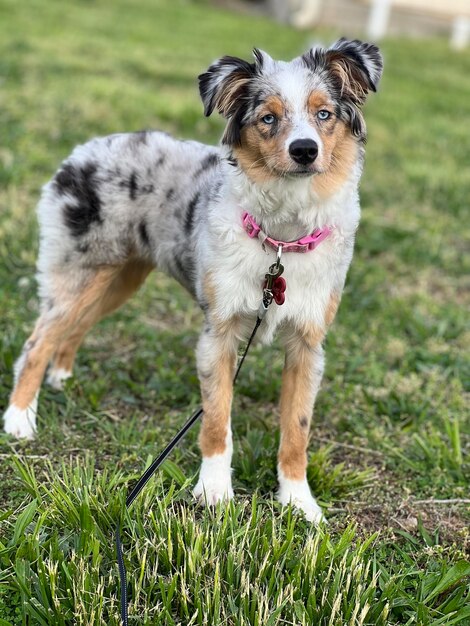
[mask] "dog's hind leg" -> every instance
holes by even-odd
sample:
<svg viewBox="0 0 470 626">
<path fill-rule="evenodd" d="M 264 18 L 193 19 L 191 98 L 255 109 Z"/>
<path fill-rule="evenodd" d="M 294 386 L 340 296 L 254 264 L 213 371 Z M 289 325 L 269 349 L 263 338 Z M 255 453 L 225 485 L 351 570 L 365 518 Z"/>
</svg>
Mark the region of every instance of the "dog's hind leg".
<svg viewBox="0 0 470 626">
<path fill-rule="evenodd" d="M 139 288 L 153 268 L 149 262 L 133 260 L 123 265 L 110 282 L 108 286 L 101 296 L 76 325 L 70 334 L 61 341 L 53 357 L 47 378 L 47 383 L 56 389 L 61 389 L 65 380 L 71 377 L 76 354 L 87 332 L 101 319 L 117 309 Z"/>
<path fill-rule="evenodd" d="M 24 345 L 22 354 L 15 364 L 15 385 L 10 398 L 10 404 L 4 415 L 4 427 L 6 432 L 16 437 L 32 438 L 36 429 L 37 397 L 44 374 L 49 361 L 64 338 L 72 332 L 97 304 L 119 271 L 117 267 L 108 267 L 88 272 L 78 285 L 73 283 L 68 275 L 53 275 L 50 282 L 54 285 L 49 307 L 44 307 L 33 332 Z"/>
</svg>

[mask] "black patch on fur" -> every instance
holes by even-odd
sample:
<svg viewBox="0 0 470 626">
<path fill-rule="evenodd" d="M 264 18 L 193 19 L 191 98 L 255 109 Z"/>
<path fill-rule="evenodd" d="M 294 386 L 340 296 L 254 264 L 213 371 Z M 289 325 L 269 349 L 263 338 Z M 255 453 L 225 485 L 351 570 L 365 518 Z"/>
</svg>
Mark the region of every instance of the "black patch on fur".
<svg viewBox="0 0 470 626">
<path fill-rule="evenodd" d="M 136 132 L 132 134 L 132 138 L 137 145 L 140 144 L 147 144 L 147 139 L 148 131 L 144 130 L 142 130 Z"/>
<path fill-rule="evenodd" d="M 174 199 L 176 194 L 175 189 L 171 187 L 166 191 L 166 195 L 165 196 L 167 201 L 170 201 Z"/>
<path fill-rule="evenodd" d="M 257 93 L 252 99 L 251 105 L 253 111 L 259 107 L 264 101 L 266 99 L 260 94 L 262 93 Z"/>
<path fill-rule="evenodd" d="M 227 159 L 228 164 L 234 167 L 237 167 L 238 165 L 238 160 L 234 157 L 232 153 L 230 153 Z"/>
<path fill-rule="evenodd" d="M 174 259 L 176 269 L 178 274 L 182 276 L 183 277 L 185 277 L 186 273 L 186 271 L 182 261 L 179 256 L 175 256 Z"/>
<path fill-rule="evenodd" d="M 220 158 L 218 154 L 211 153 L 203 158 L 201 162 L 200 166 L 196 171 L 193 178 L 198 178 L 202 174 L 212 168 L 220 164 Z"/>
<path fill-rule="evenodd" d="M 204 313 L 207 313 L 208 311 L 208 303 L 203 300 L 198 300 L 198 304 L 201 309 Z"/>
<path fill-rule="evenodd" d="M 303 416 L 299 418 L 299 423 L 302 429 L 303 427 L 303 429 L 307 428 L 308 424 L 308 418 L 304 416 Z"/>
<path fill-rule="evenodd" d="M 137 182 L 137 172 L 133 171 L 129 179 L 128 185 L 129 191 L 129 196 L 131 200 L 135 200 L 137 196 L 138 187 Z"/>
<path fill-rule="evenodd" d="M 93 223 L 102 223 L 101 212 L 101 201 L 98 193 L 99 181 L 96 175 L 98 168 L 96 163 L 90 162 L 82 166 L 76 166 L 71 163 L 65 163 L 56 175 L 53 182 L 57 194 L 71 196 L 75 199 L 76 203 L 65 204 L 63 210 L 65 224 L 74 237 L 79 237 L 87 233 Z"/>
<path fill-rule="evenodd" d="M 151 244 L 150 239 L 148 232 L 147 226 L 144 220 L 142 220 L 139 225 L 139 232 L 142 242 L 146 247 L 150 247 Z"/>
<path fill-rule="evenodd" d="M 76 251 L 80 253 L 84 253 L 88 252 L 89 248 L 89 244 L 87 243 L 80 243 L 75 247 Z"/>
<path fill-rule="evenodd" d="M 157 160 L 155 163 L 155 167 L 158 168 L 160 167 L 164 164 L 165 160 L 165 156 L 163 155 L 161 155 Z"/>
<path fill-rule="evenodd" d="M 218 198 L 221 189 L 224 182 L 220 179 L 218 179 L 210 190 L 209 199 L 209 201 L 212 201 Z"/>
<path fill-rule="evenodd" d="M 192 256 L 187 255 L 185 258 L 185 272 L 192 286 L 194 284 L 194 280 L 196 273 L 195 269 L 194 260 Z"/>
<path fill-rule="evenodd" d="M 195 276 L 195 269 L 194 262 L 191 256 L 187 254 L 183 254 L 182 257 L 175 253 L 174 258 L 174 265 L 178 279 L 193 296 L 195 296 L 194 280 Z"/>
<path fill-rule="evenodd" d="M 241 131 L 243 127 L 243 123 L 248 107 L 248 102 L 243 102 L 239 107 L 227 125 L 222 140 L 223 145 L 241 146 Z"/>
<path fill-rule="evenodd" d="M 139 187 L 138 182 L 138 174 L 135 169 L 131 174 L 128 179 L 122 180 L 120 181 L 119 185 L 121 188 L 128 189 L 129 193 L 129 198 L 133 201 L 137 199 L 139 195 L 149 194 L 154 192 L 154 185 L 150 184 L 144 185 Z"/>
<path fill-rule="evenodd" d="M 194 218 L 195 210 L 199 200 L 200 196 L 200 192 L 196 192 L 189 204 L 187 210 L 185 219 L 184 228 L 185 232 L 189 235 L 192 231 L 194 224 Z"/>
</svg>

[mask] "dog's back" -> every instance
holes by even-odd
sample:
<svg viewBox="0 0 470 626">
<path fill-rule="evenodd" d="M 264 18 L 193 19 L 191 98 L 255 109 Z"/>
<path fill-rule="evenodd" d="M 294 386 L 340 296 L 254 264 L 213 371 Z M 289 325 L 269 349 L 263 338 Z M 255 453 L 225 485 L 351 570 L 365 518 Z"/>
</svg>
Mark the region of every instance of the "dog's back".
<svg viewBox="0 0 470 626">
<path fill-rule="evenodd" d="M 217 194 L 220 163 L 219 150 L 193 141 L 179 141 L 162 132 L 141 132 L 129 134 L 118 134 L 96 139 L 77 147 L 45 188 L 37 210 L 42 235 L 38 265 L 40 286 L 46 281 L 51 273 L 61 272 L 65 265 L 73 266 L 75 271 L 93 266 L 122 264 L 132 257 L 156 265 L 173 275 L 192 291 L 191 275 L 193 260 L 192 232 L 197 221 L 204 218 L 200 211 Z M 42 289 L 43 297 L 50 297 L 49 288 Z"/>
</svg>

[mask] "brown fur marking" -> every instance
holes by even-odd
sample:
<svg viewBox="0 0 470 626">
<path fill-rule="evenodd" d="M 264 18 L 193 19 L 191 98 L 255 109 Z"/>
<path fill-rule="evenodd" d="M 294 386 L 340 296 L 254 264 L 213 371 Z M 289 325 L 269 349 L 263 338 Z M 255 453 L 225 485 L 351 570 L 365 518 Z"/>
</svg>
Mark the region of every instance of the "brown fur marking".
<svg viewBox="0 0 470 626">
<path fill-rule="evenodd" d="M 334 132 L 331 134 L 323 134 L 322 138 L 325 154 L 330 154 L 330 160 L 329 165 L 326 171 L 313 177 L 312 182 L 313 188 L 318 196 L 322 199 L 329 197 L 343 185 L 351 174 L 358 157 L 358 148 L 356 140 L 352 137 L 345 125 L 342 121 L 337 120 Z"/>
<path fill-rule="evenodd" d="M 216 314 L 217 292 L 212 274 L 208 272 L 203 280 L 203 291 L 208 307 L 208 320 L 211 324 L 212 344 L 211 348 L 214 352 L 210 356 L 210 362 L 217 364 L 208 370 L 199 367 L 198 371 L 200 382 L 203 408 L 204 412 L 199 438 L 199 444 L 203 456 L 207 457 L 225 452 L 226 446 L 226 438 L 229 426 L 233 384 L 233 378 L 236 361 L 236 344 L 231 341 L 240 319 L 220 320 Z"/>
<path fill-rule="evenodd" d="M 308 110 L 315 115 L 319 110 L 325 109 L 330 110 L 332 109 L 332 104 L 326 92 L 320 90 L 316 90 L 311 92 L 308 98 L 307 103 Z"/>
<path fill-rule="evenodd" d="M 266 99 L 261 108 L 259 113 L 260 117 L 271 113 L 275 115 L 279 120 L 285 117 L 286 111 L 286 105 L 280 97 L 276 96 L 270 96 L 266 98 Z"/>
<path fill-rule="evenodd" d="M 299 336 L 296 342 L 291 344 L 287 352 L 282 378 L 282 384 L 280 410 L 281 443 L 278 458 L 280 469 L 287 478 L 293 480 L 303 480 L 306 474 L 308 434 L 314 398 L 314 394 L 312 390 L 312 374 L 316 357 L 313 348 L 321 343 L 324 333 L 321 329 L 312 326 Z"/>
<path fill-rule="evenodd" d="M 98 321 L 118 308 L 140 287 L 153 268 L 151 264 L 141 261 L 131 260 L 118 271 L 105 291 L 65 339 L 60 342 L 52 362 L 52 369 L 63 369 L 67 371 L 72 371 L 76 353 L 86 334 Z"/>
<path fill-rule="evenodd" d="M 217 366 L 210 373 L 206 372 L 200 376 L 202 403 L 204 413 L 199 438 L 199 444 L 203 457 L 208 457 L 225 452 L 226 446 L 226 437 L 228 432 L 232 397 L 233 379 L 236 354 L 232 353 L 221 346 L 221 352 L 217 362 Z"/>
<path fill-rule="evenodd" d="M 234 148 L 234 155 L 242 168 L 251 181 L 260 184 L 273 180 L 277 180 L 279 176 L 270 169 L 268 165 L 268 160 L 271 162 L 279 161 L 282 157 L 283 153 L 283 144 L 285 141 L 285 136 L 283 132 L 281 136 L 271 137 L 265 137 L 259 130 L 257 126 L 250 126 L 243 129 L 241 133 L 242 140 L 241 147 Z"/>
<path fill-rule="evenodd" d="M 331 325 L 335 318 L 340 302 L 341 296 L 336 292 L 332 292 L 326 311 L 325 316 L 325 323 L 328 328 Z"/>
<path fill-rule="evenodd" d="M 68 276 L 62 275 L 56 278 L 54 298 L 57 307 L 46 312 L 39 318 L 34 331 L 27 343 L 34 342 L 25 354 L 25 359 L 16 384 L 11 396 L 11 402 L 21 409 L 26 409 L 33 399 L 41 383 L 48 362 L 60 345 L 64 345 L 62 350 L 64 366 L 69 364 L 84 333 L 102 315 L 114 309 L 130 295 L 150 271 L 151 266 L 139 267 L 131 262 L 123 267 L 108 267 L 98 270 L 92 278 L 78 292 L 71 293 Z M 67 337 L 73 337 L 68 350 L 65 343 Z"/>
</svg>

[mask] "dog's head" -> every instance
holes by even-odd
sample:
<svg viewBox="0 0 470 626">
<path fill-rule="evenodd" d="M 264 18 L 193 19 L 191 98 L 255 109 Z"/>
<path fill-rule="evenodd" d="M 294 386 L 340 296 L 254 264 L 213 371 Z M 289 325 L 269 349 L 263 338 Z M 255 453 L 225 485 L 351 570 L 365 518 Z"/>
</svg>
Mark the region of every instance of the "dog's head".
<svg viewBox="0 0 470 626">
<path fill-rule="evenodd" d="M 377 47 L 371 44 L 341 39 L 328 49 L 314 48 L 290 62 L 274 61 L 267 53 L 254 49 L 254 64 L 235 57 L 226 56 L 217 61 L 199 76 L 200 94 L 208 117 L 215 109 L 228 120 L 222 142 L 230 146 L 242 169 L 255 181 L 283 177 L 306 177 L 327 172 L 341 155 L 366 140 L 366 128 L 361 109 L 370 91 L 375 91 L 382 72 L 382 57 Z"/>
</svg>

